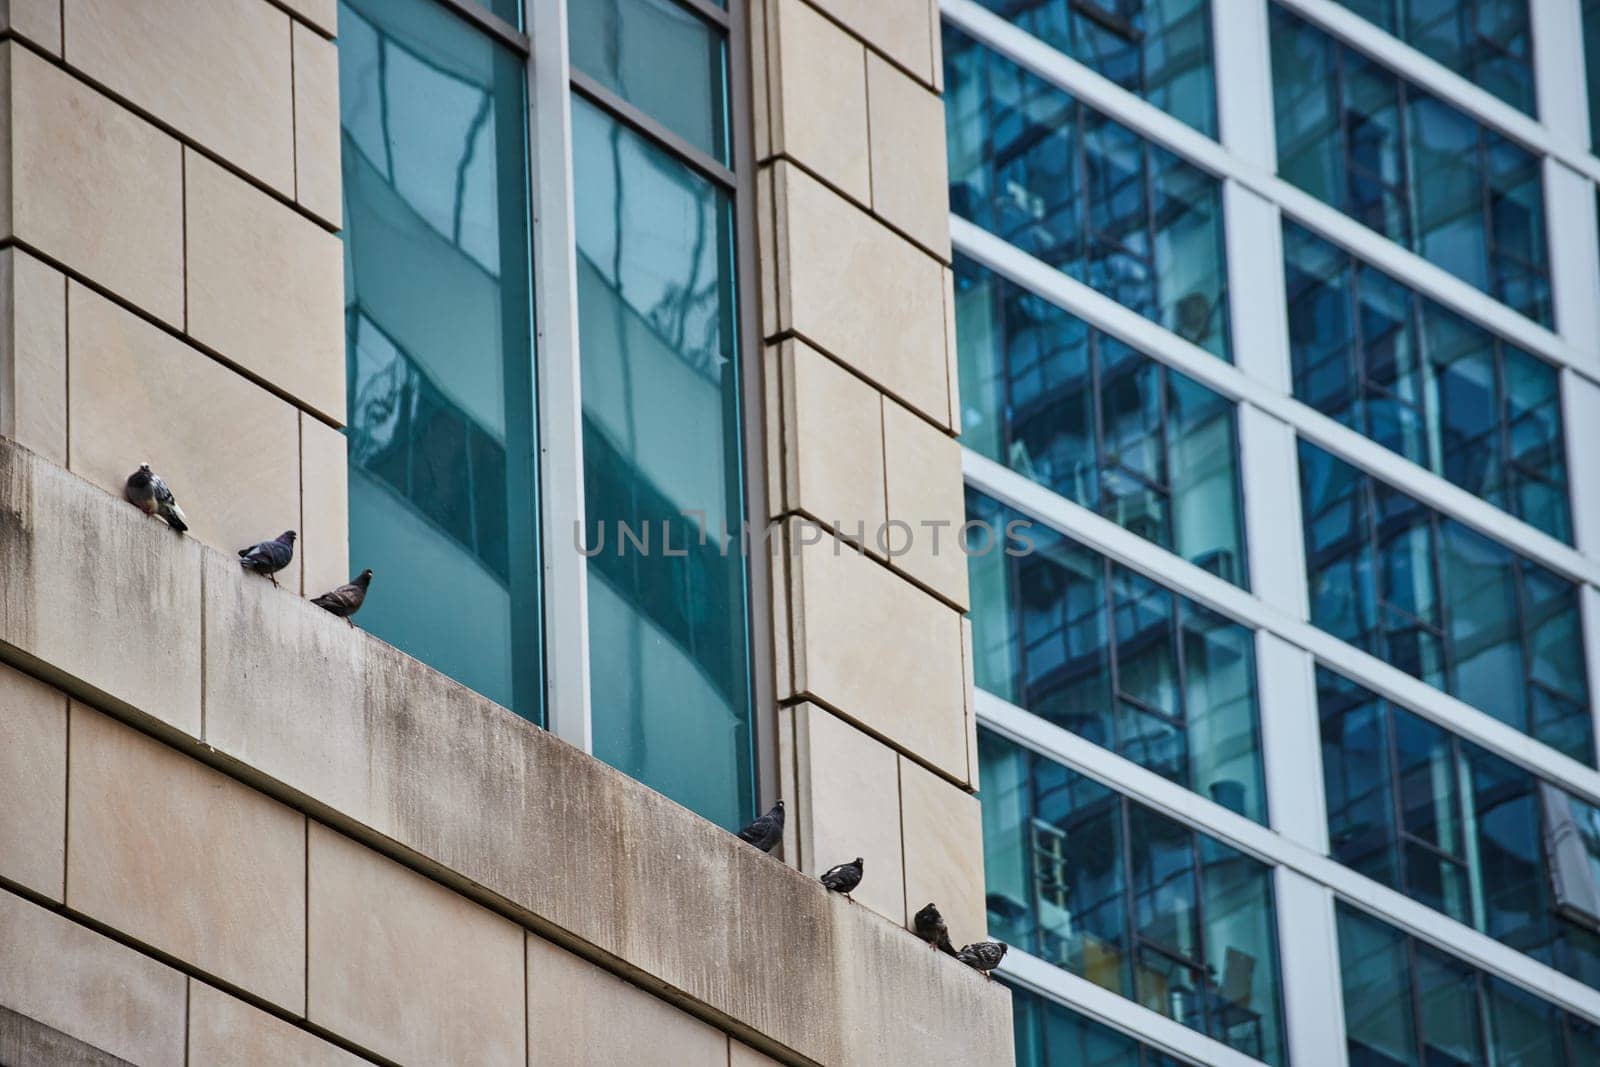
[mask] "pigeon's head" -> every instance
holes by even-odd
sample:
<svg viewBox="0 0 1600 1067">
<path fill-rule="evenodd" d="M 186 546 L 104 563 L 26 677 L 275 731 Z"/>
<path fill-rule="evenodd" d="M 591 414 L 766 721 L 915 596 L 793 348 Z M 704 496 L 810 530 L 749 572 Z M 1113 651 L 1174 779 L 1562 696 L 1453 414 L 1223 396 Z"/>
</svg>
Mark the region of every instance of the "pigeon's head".
<svg viewBox="0 0 1600 1067">
<path fill-rule="evenodd" d="M 783 810 L 785 806 L 784 800 L 780 798 L 776 801 L 775 806 L 778 810 Z"/>
<path fill-rule="evenodd" d="M 854 866 L 859 868 L 864 866 L 864 861 L 862 857 L 857 857 L 853 862 Z"/>
<path fill-rule="evenodd" d="M 292 530 L 287 530 L 276 539 L 281 542 L 292 546 L 295 543 L 297 536 L 296 532 Z"/>
<path fill-rule="evenodd" d="M 373 576 L 373 569 L 367 568 L 362 571 L 354 580 L 354 584 L 358 585 L 364 589 L 368 587 Z"/>
<path fill-rule="evenodd" d="M 151 465 L 148 462 L 144 462 L 139 465 L 139 472 L 148 475 L 152 473 Z"/>
</svg>

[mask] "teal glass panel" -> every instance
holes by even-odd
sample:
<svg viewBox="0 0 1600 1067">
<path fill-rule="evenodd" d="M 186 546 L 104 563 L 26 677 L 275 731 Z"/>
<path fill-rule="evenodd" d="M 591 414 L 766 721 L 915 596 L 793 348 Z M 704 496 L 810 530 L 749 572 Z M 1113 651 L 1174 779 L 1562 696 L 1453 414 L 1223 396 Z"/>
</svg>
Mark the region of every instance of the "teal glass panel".
<svg viewBox="0 0 1600 1067">
<path fill-rule="evenodd" d="M 744 517 L 732 204 L 725 192 L 578 97 L 572 105 L 585 468 L 592 710 L 593 754 L 714 821 L 732 828 L 754 814 L 747 581 L 739 531 Z"/>
<path fill-rule="evenodd" d="M 1216 137 L 1215 96 L 1211 38 L 1211 5 L 1209 0 L 979 0 L 989 10 L 1208 136 Z"/>
<path fill-rule="evenodd" d="M 1267 1063 L 1285 1062 L 1271 868 L 1175 822 L 1069 769 L 985 729 L 978 730 L 988 918 L 991 935 Z M 1030 1006 L 1028 1022 L 1017 1024 L 1018 1047 L 1035 1058 L 1018 1062 L 1078 1063 L 1073 1054 L 1087 1052 L 1073 1019 L 1053 1023 L 1046 1005 Z M 1090 1033 L 1091 1048 L 1131 1055 L 1139 1049 Z"/>
<path fill-rule="evenodd" d="M 1341 4 L 1524 113 L 1535 114 L 1535 92 L 1529 3 L 1542 0 L 1338 0 Z"/>
<path fill-rule="evenodd" d="M 1299 447 L 1303 518 L 1312 622 L 1581 762 L 1592 761 L 1592 732 L 1577 587 L 1510 550 L 1302 440 Z"/>
<path fill-rule="evenodd" d="M 1550 325 L 1552 313 L 1543 196 L 1538 157 L 1482 125 L 1463 112 L 1432 97 L 1278 5 L 1271 5 L 1270 23 L 1279 173 L 1288 181 L 1540 323 Z"/>
<path fill-rule="evenodd" d="M 441 6 L 424 0 L 346 0 L 339 9 L 347 364 L 350 554 L 353 569 L 372 567 L 376 576 L 358 621 L 379 637 L 530 719 L 542 719 L 539 569 L 536 530 L 534 404 L 524 62 Z"/>
<path fill-rule="evenodd" d="M 1011 990 L 1017 1067 L 1180 1067 L 1180 1063 L 1132 1038 L 1050 999 L 1006 983 Z"/>
<path fill-rule="evenodd" d="M 1295 396 L 1379 443 L 1563 541 L 1572 541 L 1558 370 L 1298 226 L 1285 221 L 1283 241 Z"/>
<path fill-rule="evenodd" d="M 595 79 L 690 143 L 724 164 L 730 159 L 727 56 L 723 30 L 673 0 L 581 0 L 568 5 L 571 66 Z"/>
<path fill-rule="evenodd" d="M 998 531 L 1020 531 L 1008 551 L 968 552 L 976 685 L 1258 822 L 1266 823 L 1254 669 L 1252 632 L 1023 516 L 970 488 L 967 497 L 968 518 Z"/>
<path fill-rule="evenodd" d="M 1587 96 L 1589 104 L 1589 122 L 1591 134 L 1591 148 L 1600 147 L 1600 0 L 1582 0 L 1581 8 Z"/>
<path fill-rule="evenodd" d="M 952 211 L 1223 359 L 1230 358 L 1220 182 L 1093 110 L 946 24 L 944 28 L 945 106 Z"/>
<path fill-rule="evenodd" d="M 1555 900 L 1550 855 L 1544 843 L 1557 838 L 1555 818 L 1581 835 L 1586 828 L 1600 827 L 1600 810 L 1538 780 L 1534 775 L 1456 736 L 1327 669 L 1318 666 L 1317 681 L 1330 842 L 1333 858 L 1585 983 L 1600 987 L 1600 933 L 1562 911 Z"/>
<path fill-rule="evenodd" d="M 964 444 L 1241 587 L 1249 587 L 1241 521 L 1235 406 L 1207 388 L 1122 344 L 1048 301 L 960 254 L 955 257 L 956 311 Z"/>
<path fill-rule="evenodd" d="M 472 0 L 477 4 L 503 20 L 514 28 L 522 29 L 522 11 L 525 0 Z"/>
</svg>

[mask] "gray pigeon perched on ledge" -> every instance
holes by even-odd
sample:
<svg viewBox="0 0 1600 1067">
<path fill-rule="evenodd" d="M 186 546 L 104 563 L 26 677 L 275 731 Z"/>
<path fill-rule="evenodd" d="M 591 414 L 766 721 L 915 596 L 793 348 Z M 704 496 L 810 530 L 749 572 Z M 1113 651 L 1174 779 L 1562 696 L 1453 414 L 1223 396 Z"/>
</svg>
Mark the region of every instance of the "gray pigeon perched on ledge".
<svg viewBox="0 0 1600 1067">
<path fill-rule="evenodd" d="M 832 867 L 821 875 L 819 880 L 828 890 L 843 893 L 848 900 L 852 891 L 858 887 L 864 876 L 863 858 L 858 857 L 851 862 Z"/>
<path fill-rule="evenodd" d="M 258 543 L 248 548 L 237 550 L 243 570 L 265 575 L 277 586 L 275 574 L 285 568 L 292 561 L 296 536 L 295 530 L 288 530 L 273 540 Z"/>
<path fill-rule="evenodd" d="M 1006 952 L 1008 946 L 1000 942 L 987 940 L 964 946 L 955 956 L 958 960 L 989 977 L 989 972 L 998 967 Z"/>
<path fill-rule="evenodd" d="M 125 482 L 125 498 L 148 515 L 161 517 L 174 530 L 184 533 L 188 528 L 186 518 L 165 481 L 153 472 L 148 463 L 143 463 Z"/>
<path fill-rule="evenodd" d="M 779 799 L 769 811 L 738 831 L 737 836 L 741 839 L 763 851 L 770 853 L 782 838 L 785 821 L 785 809 L 783 800 Z"/>
<path fill-rule="evenodd" d="M 349 617 L 358 611 L 363 604 L 373 573 L 370 568 L 365 570 L 351 582 L 341 586 L 332 591 L 313 598 L 312 603 L 337 616 L 343 618 L 353 627 Z"/>
<path fill-rule="evenodd" d="M 913 931 L 931 947 L 952 956 L 957 955 L 949 936 L 946 922 L 934 903 L 930 902 L 915 914 L 913 921 Z"/>
</svg>

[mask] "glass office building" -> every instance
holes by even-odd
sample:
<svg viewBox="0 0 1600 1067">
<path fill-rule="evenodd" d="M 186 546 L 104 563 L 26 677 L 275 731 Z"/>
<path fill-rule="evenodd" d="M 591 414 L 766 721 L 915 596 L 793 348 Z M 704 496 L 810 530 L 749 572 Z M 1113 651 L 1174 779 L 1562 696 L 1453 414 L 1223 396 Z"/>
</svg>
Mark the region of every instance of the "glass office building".
<svg viewBox="0 0 1600 1067">
<path fill-rule="evenodd" d="M 1020 1065 L 1290 1064 L 1314 1067 L 1600 1064 L 1600 781 L 1596 745 L 1600 659 L 1600 136 L 1600 5 L 1581 0 L 942 0 L 956 317 L 969 520 L 1032 523 L 1030 553 L 969 559 L 990 934 L 1011 944 L 1001 975 L 1012 988 Z"/>
</svg>

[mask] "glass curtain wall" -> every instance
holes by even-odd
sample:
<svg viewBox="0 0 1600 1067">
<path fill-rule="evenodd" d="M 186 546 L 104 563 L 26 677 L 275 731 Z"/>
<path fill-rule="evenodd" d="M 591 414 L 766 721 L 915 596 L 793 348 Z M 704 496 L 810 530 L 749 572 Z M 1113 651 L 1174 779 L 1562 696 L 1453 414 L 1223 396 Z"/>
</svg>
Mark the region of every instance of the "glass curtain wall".
<svg viewBox="0 0 1600 1067">
<path fill-rule="evenodd" d="M 944 28 L 945 100 L 951 211 L 1222 358 L 1230 358 L 1220 182 L 1086 106 L 947 24 Z"/>
<path fill-rule="evenodd" d="M 1217 394 L 1094 328 L 1066 311 L 964 256 L 955 256 L 956 312 L 964 445 L 1243 588 L 1249 584 L 1241 529 L 1235 407 Z"/>
<path fill-rule="evenodd" d="M 1007 983 L 1011 991 L 1017 1067 L 1186 1067 L 1186 1062 L 1165 1055 L 1118 1031 L 1097 1022 L 1057 1002 Z"/>
<path fill-rule="evenodd" d="M 1548 0 L 1337 0 L 1341 4 L 1529 116 L 1535 113 L 1535 92 L 1529 3 Z"/>
<path fill-rule="evenodd" d="M 978 0 L 999 16 L 1210 137 L 1216 137 L 1215 89 L 1212 62 L 1211 10 L 1209 0 Z"/>
<path fill-rule="evenodd" d="M 1267 866 L 1125 798 L 1090 779 L 985 729 L 979 732 L 988 916 L 991 935 L 1271 1065 L 1285 1063 L 1271 872 Z"/>
<path fill-rule="evenodd" d="M 1572 541 L 1558 371 L 1301 227 L 1285 221 L 1284 236 L 1294 396 L 1362 434 L 1563 541 Z"/>
<path fill-rule="evenodd" d="M 1302 440 L 1299 449 L 1303 521 L 1312 621 L 1320 627 L 1581 762 L 1593 764 L 1592 729 L 1577 588 L 1563 578 Z"/>
<path fill-rule="evenodd" d="M 1026 532 L 1032 548 L 1014 555 L 1003 551 L 969 552 L 976 685 L 1259 823 L 1267 822 L 1255 685 L 1253 632 L 1034 522 Z M 1000 530 L 1025 517 L 969 487 L 968 518 Z"/>
<path fill-rule="evenodd" d="M 529 719 L 542 720 L 542 695 L 529 229 L 524 58 L 431 0 L 341 0 L 339 11 L 347 366 L 350 547 L 351 566 L 376 572 L 361 618 L 364 628 Z"/>
<path fill-rule="evenodd" d="M 739 548 L 743 493 L 734 185 L 729 171 L 726 30 L 700 13 L 670 0 L 608 0 L 572 6 L 572 125 L 582 386 L 592 731 L 595 755 L 717 823 L 734 827 L 753 815 L 755 785 L 747 570 Z M 630 120 L 621 103 L 640 106 L 670 137 Z"/>
<path fill-rule="evenodd" d="M 1448 104 L 1423 92 L 1274 3 L 1270 18 L 1279 173 L 1284 179 L 1543 325 L 1552 323 L 1550 278 L 1539 158 Z"/>
</svg>

